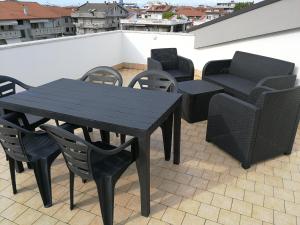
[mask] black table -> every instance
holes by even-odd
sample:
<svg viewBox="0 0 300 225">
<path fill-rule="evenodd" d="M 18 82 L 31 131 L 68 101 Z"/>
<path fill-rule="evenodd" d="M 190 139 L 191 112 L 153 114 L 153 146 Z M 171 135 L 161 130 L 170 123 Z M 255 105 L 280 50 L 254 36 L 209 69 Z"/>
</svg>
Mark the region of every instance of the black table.
<svg viewBox="0 0 300 225">
<path fill-rule="evenodd" d="M 183 94 L 182 107 L 182 116 L 187 122 L 192 123 L 198 122 L 200 121 L 207 120 L 208 111 L 210 99 L 216 94 L 224 92 L 224 88 L 215 84 L 206 81 L 200 80 L 194 80 L 188 81 L 178 83 L 179 92 Z"/>
<path fill-rule="evenodd" d="M 174 116 L 174 138 L 173 143 L 174 149 L 174 163 L 179 165 L 180 159 L 180 143 L 181 121 L 181 95 L 156 91 L 142 90 L 94 84 L 76 80 L 62 79 L 7 97 L 0 99 L 0 107 L 13 111 L 31 114 L 79 125 L 133 136 L 138 138 L 140 151 L 139 152 L 136 164 L 139 177 L 141 193 L 141 212 L 143 216 L 148 216 L 150 212 L 150 135 L 162 124 Z M 167 145 L 171 148 L 172 137 Z M 172 135 L 172 125 L 169 130 Z"/>
</svg>

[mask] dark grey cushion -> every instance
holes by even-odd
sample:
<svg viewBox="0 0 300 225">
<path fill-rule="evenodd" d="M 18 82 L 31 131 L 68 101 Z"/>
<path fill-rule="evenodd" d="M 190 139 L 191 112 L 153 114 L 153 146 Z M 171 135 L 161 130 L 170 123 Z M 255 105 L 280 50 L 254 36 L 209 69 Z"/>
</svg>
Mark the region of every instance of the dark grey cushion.
<svg viewBox="0 0 300 225">
<path fill-rule="evenodd" d="M 167 72 L 173 76 L 177 81 L 189 80 L 192 78 L 189 76 L 190 75 L 182 71 L 178 70 L 166 70 L 166 72 Z"/>
<path fill-rule="evenodd" d="M 151 58 L 152 58 L 158 61 L 162 64 L 163 70 L 171 70 L 178 69 L 178 60 L 177 49 L 175 48 L 164 48 L 162 49 L 152 49 L 151 52 Z"/>
<path fill-rule="evenodd" d="M 246 79 L 244 79 L 240 77 L 229 74 L 219 74 L 217 75 L 213 75 L 205 76 L 205 80 L 215 83 L 224 87 L 225 91 L 226 92 L 231 94 L 239 98 L 246 99 L 248 99 L 248 97 L 253 89 L 255 88 L 256 84 L 256 83 Z"/>
<path fill-rule="evenodd" d="M 252 81 L 257 82 L 266 77 L 274 76 L 278 76 L 292 74 L 294 70 L 294 63 L 289 62 L 276 59 L 248 53 L 237 51 L 234 56 L 232 60 L 231 65 L 229 69 L 229 73 Z"/>
</svg>

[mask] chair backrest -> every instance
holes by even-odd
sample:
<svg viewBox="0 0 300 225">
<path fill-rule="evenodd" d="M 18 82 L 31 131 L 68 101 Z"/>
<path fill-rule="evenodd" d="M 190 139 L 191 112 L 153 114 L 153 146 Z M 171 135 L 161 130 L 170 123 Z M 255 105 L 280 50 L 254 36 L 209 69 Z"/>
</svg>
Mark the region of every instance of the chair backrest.
<svg viewBox="0 0 300 225">
<path fill-rule="evenodd" d="M 65 160 L 68 167 L 70 171 L 79 176 L 85 179 L 89 179 L 93 178 L 90 155 L 90 150 L 89 146 L 85 140 L 61 128 L 49 125 L 42 125 L 41 128 L 46 131 L 56 141 L 60 147 Z"/>
<path fill-rule="evenodd" d="M 29 89 L 31 87 L 27 85 L 18 80 L 11 77 L 7 76 L 0 75 L 0 98 L 15 94 L 16 92 L 16 85 L 17 85 L 25 89 Z"/>
<path fill-rule="evenodd" d="M 239 51 L 234 54 L 229 70 L 231 74 L 250 80 L 254 82 L 257 82 L 266 77 L 288 75 L 293 73 L 295 64 L 290 62 L 285 61 L 268 57 L 248 53 Z"/>
<path fill-rule="evenodd" d="M 291 89 L 280 90 L 266 91 L 262 93 L 258 100 L 256 104 L 261 111 L 259 119 L 258 124 L 256 139 L 256 147 L 259 149 L 270 149 L 274 152 L 278 151 L 278 155 L 279 154 L 292 148 L 298 125 L 299 120 L 300 102 L 300 87 L 289 88 Z M 263 150 L 260 154 L 264 154 Z"/>
<path fill-rule="evenodd" d="M 0 98 L 12 95 L 16 93 L 16 87 L 17 85 L 24 89 L 28 89 L 31 88 L 31 87 L 25 84 L 18 80 L 11 77 L 7 76 L 0 75 Z M 1 107 L 0 109 L 0 115 L 3 115 L 4 113 L 4 111 Z"/>
<path fill-rule="evenodd" d="M 162 48 L 160 49 L 152 49 L 151 52 L 151 58 L 152 58 L 160 62 L 161 63 L 164 70 L 169 70 L 178 69 L 178 58 L 177 49 L 175 48 Z"/>
<path fill-rule="evenodd" d="M 16 160 L 21 161 L 29 162 L 29 159 L 23 144 L 22 141 L 22 137 L 23 135 L 31 133 L 30 131 L 26 130 L 18 125 L 22 119 L 20 115 L 22 114 L 13 113 L 9 113 L 0 117 L 0 141 L 3 148 L 7 155 Z"/>
<path fill-rule="evenodd" d="M 154 90 L 158 90 L 170 92 L 177 92 L 178 90 L 178 86 L 177 82 L 171 75 L 164 71 L 154 70 L 150 70 L 142 72 L 135 77 L 133 79 L 128 86 L 132 88 L 137 84 L 139 85 L 139 88 L 143 89 Z"/>
<path fill-rule="evenodd" d="M 107 84 L 117 86 L 122 86 L 123 84 L 123 80 L 121 75 L 118 71 L 111 67 L 104 66 L 100 66 L 93 69 L 92 69 L 85 74 L 80 80 L 98 84 Z"/>
</svg>

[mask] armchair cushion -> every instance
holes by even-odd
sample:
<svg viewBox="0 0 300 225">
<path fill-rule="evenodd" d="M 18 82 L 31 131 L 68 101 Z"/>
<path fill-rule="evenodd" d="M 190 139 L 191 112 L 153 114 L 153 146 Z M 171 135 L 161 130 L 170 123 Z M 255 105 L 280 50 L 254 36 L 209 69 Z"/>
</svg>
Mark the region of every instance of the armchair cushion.
<svg viewBox="0 0 300 225">
<path fill-rule="evenodd" d="M 151 52 L 151 58 L 156 60 L 160 62 L 163 68 L 163 70 L 173 70 L 178 69 L 178 60 L 177 49 L 175 48 L 165 48 L 163 49 L 152 49 Z"/>
<path fill-rule="evenodd" d="M 294 63 L 268 57 L 252 54 L 244 52 L 237 51 L 234 56 L 230 65 L 229 72 L 233 75 L 241 77 L 249 80 L 254 82 L 258 82 L 262 79 L 266 77 L 274 76 L 278 76 L 292 74 L 294 69 Z"/>
<path fill-rule="evenodd" d="M 205 80 L 212 82 L 224 87 L 225 91 L 226 92 L 235 96 L 242 99 L 247 99 L 249 95 L 253 89 L 256 85 L 256 83 L 246 79 L 244 79 L 240 77 L 229 74 L 220 74 L 216 75 L 213 75 L 205 76 L 204 79 Z"/>
<path fill-rule="evenodd" d="M 178 70 L 166 70 L 166 72 L 167 72 L 173 76 L 176 80 L 177 81 L 179 82 L 184 81 L 193 80 L 193 77 L 189 76 L 190 75 L 182 71 Z"/>
</svg>

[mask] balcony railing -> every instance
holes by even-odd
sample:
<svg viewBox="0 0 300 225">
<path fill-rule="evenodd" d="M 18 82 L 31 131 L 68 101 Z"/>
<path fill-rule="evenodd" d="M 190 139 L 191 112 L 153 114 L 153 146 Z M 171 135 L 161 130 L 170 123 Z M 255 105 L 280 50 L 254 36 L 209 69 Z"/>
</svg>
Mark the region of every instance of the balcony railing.
<svg viewBox="0 0 300 225">
<path fill-rule="evenodd" d="M 43 28 L 35 29 L 31 29 L 31 35 L 34 36 L 40 36 L 47 35 L 56 34 L 63 33 L 63 28 L 61 27 L 56 27 L 52 28 Z"/>
<path fill-rule="evenodd" d="M 73 13 L 72 12 L 71 17 L 78 18 L 104 18 L 106 17 L 106 13 L 102 12 L 95 12 L 93 13 Z"/>
<path fill-rule="evenodd" d="M 95 23 L 94 24 L 88 23 L 75 23 L 75 25 L 79 28 L 86 28 L 95 29 L 99 29 L 103 28 L 112 27 L 108 24 L 103 24 L 97 23 L 99 24 Z"/>
<path fill-rule="evenodd" d="M 20 31 L 0 31 L 0 39 L 11 39 L 20 38 L 22 36 Z"/>
</svg>

